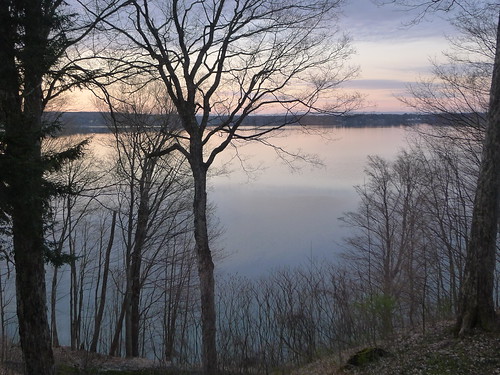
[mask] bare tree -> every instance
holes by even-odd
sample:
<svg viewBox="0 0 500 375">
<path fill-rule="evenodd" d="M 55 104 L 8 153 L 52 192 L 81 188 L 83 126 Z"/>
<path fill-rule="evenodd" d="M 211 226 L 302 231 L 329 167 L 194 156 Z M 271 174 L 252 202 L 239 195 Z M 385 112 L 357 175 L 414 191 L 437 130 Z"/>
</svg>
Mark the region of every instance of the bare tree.
<svg viewBox="0 0 500 375">
<path fill-rule="evenodd" d="M 54 0 L 43 1 L 35 0 L 15 1 L 7 0 L 0 3 L 0 49 L 1 73 L 0 116 L 2 129 L 0 161 L 1 174 L 1 217 L 3 221 L 7 220 L 12 228 L 16 274 L 17 308 L 22 349 L 24 358 L 25 372 L 31 374 L 54 374 L 54 365 L 46 309 L 46 290 L 44 276 L 44 255 L 48 254 L 44 241 L 44 216 L 47 212 L 47 199 L 59 191 L 44 179 L 46 174 L 58 169 L 65 161 L 77 158 L 81 153 L 81 144 L 61 153 L 54 153 L 42 156 L 41 149 L 41 139 L 55 130 L 43 122 L 42 114 L 50 102 L 72 88 L 86 84 L 100 76 L 99 71 L 88 68 L 89 54 L 82 55 L 75 46 L 87 37 L 93 30 L 96 19 L 89 20 L 77 17 L 77 13 L 72 12 L 64 1 Z M 108 10 L 104 10 L 96 16 L 100 20 Z"/>
<path fill-rule="evenodd" d="M 496 49 L 491 86 L 486 131 L 482 154 L 477 187 L 465 268 L 465 279 L 462 289 L 459 315 L 457 322 L 457 329 L 461 336 L 476 327 L 491 331 L 496 325 L 496 317 L 493 298 L 493 291 L 497 251 L 496 240 L 498 228 L 500 200 L 499 193 L 500 185 L 500 11 L 497 5 L 498 23 Z"/>
<path fill-rule="evenodd" d="M 305 263 L 293 268 L 280 267 L 256 280 L 236 276 L 224 277 L 220 280 L 217 292 L 218 316 L 218 327 L 221 333 L 218 338 L 221 369 L 235 374 L 270 373 L 274 371 L 289 372 L 290 366 L 298 366 L 312 361 L 320 352 L 338 350 L 339 353 L 367 341 L 367 331 L 374 322 L 357 312 L 365 299 L 363 293 L 359 293 L 353 279 L 335 265 L 323 259 L 310 259 Z"/>
<path fill-rule="evenodd" d="M 49 253 L 53 269 L 50 294 L 51 330 L 52 342 L 54 346 L 59 346 L 57 327 L 56 307 L 58 296 L 59 268 L 66 263 L 74 264 L 74 261 L 65 250 L 73 248 L 68 244 L 74 243 L 75 229 L 89 214 L 93 200 L 99 192 L 98 183 L 101 176 L 97 172 L 93 156 L 89 154 L 87 157 L 67 162 L 56 172 L 47 177 L 49 181 L 65 188 L 58 195 L 50 200 L 51 214 L 47 224 L 49 228 L 47 232 L 48 241 L 53 253 Z M 88 141 L 84 136 L 68 136 L 64 137 L 46 139 L 42 144 L 43 152 L 61 152 L 75 144 Z"/>
<path fill-rule="evenodd" d="M 434 279 L 436 294 L 436 302 L 446 317 L 457 313 L 459 288 L 463 280 L 463 271 L 470 226 L 470 220 L 473 204 L 473 197 L 477 175 L 477 165 L 472 165 L 470 160 L 463 151 L 462 147 L 453 146 L 454 142 L 447 142 L 440 137 L 438 142 L 433 142 L 425 145 L 422 155 L 427 155 L 422 160 L 425 165 L 425 173 L 420 182 L 429 189 L 423 200 L 425 207 L 426 222 L 425 233 L 431 244 L 430 253 L 434 254 L 431 259 L 429 268 L 437 273 L 428 275 L 430 280 Z"/>
<path fill-rule="evenodd" d="M 420 291 L 418 276 L 420 269 L 419 258 L 424 258 L 421 253 L 423 237 L 423 223 L 424 219 L 422 202 L 426 189 L 419 183 L 424 174 L 424 170 L 418 154 L 401 153 L 393 164 L 379 157 L 370 157 L 366 171 L 368 179 L 365 185 L 356 187 L 361 201 L 358 211 L 346 213 L 342 220 L 357 230 L 353 236 L 347 238 L 348 249 L 346 256 L 353 268 L 353 272 L 359 274 L 360 281 L 368 287 L 366 304 L 373 314 L 379 316 L 381 324 L 380 332 L 384 335 L 392 334 L 394 320 L 394 310 L 397 305 L 407 304 L 406 312 L 411 325 L 416 317 L 416 297 Z M 403 295 L 407 296 L 405 304 Z"/>
<path fill-rule="evenodd" d="M 89 351 L 96 352 L 100 335 L 106 301 L 109 274 L 110 270 L 110 266 L 111 250 L 113 249 L 113 245 L 115 234 L 117 211 L 113 211 L 111 224 L 110 225 L 110 230 L 109 239 L 107 243 L 102 268 L 102 281 L 100 276 L 97 284 L 101 289 L 99 298 L 95 297 L 96 312 L 94 320 L 94 325 L 92 339 L 89 347 Z M 96 288 L 96 296 L 98 292 L 98 288 Z"/>
<path fill-rule="evenodd" d="M 466 12 L 460 13 L 451 20 L 459 35 L 449 38 L 451 50 L 443 52 L 445 60 L 441 62 L 433 61 L 433 68 L 432 77 L 424 79 L 414 85 L 409 86 L 408 95 L 400 98 L 404 103 L 420 112 L 434 115 L 442 126 L 424 130 L 432 136 L 427 138 L 426 142 L 435 138 L 439 142 L 446 141 L 451 147 L 461 147 L 470 159 L 479 166 L 486 125 L 492 69 L 494 57 L 497 26 L 496 21 L 496 14 L 488 9 L 471 8 Z"/>
<path fill-rule="evenodd" d="M 110 350 L 111 355 L 117 353 L 122 326 L 125 326 L 125 352 L 128 357 L 139 357 L 141 310 L 141 292 L 151 270 L 152 265 L 159 257 L 168 238 L 180 235 L 187 230 L 186 220 L 190 219 L 189 201 L 191 184 L 186 172 L 185 159 L 179 155 L 170 155 L 168 159 L 148 156 L 167 147 L 172 143 L 178 127 L 178 119 L 173 112 L 168 100 L 157 87 L 150 85 L 138 91 L 133 87 L 121 85 L 122 96 L 132 89 L 126 100 L 115 100 L 109 95 L 107 102 L 110 113 L 108 125 L 113 134 L 113 141 L 116 158 L 117 197 L 119 204 L 119 219 L 125 251 L 126 285 L 121 313 L 117 323 L 114 338 Z"/>
<path fill-rule="evenodd" d="M 439 0 L 435 1 L 411 0 L 395 0 L 387 2 L 392 2 L 415 8 L 423 9 L 422 17 L 428 12 L 458 10 L 459 18 L 470 20 L 482 15 L 495 15 L 493 41 L 485 37 L 484 29 L 481 25 L 481 21 L 468 24 L 480 27 L 466 29 L 469 36 L 473 36 L 478 42 L 472 52 L 490 56 L 491 70 L 491 76 L 485 124 L 484 139 L 482 146 L 481 159 L 478 178 L 464 273 L 465 277 L 461 290 L 460 306 L 457 321 L 457 331 L 461 336 L 476 327 L 491 331 L 496 325 L 496 318 L 493 297 L 493 290 L 495 274 L 497 245 L 496 247 L 497 228 L 499 219 L 500 147 L 500 16 L 500 8 L 498 3 L 485 1 L 473 2 L 466 0 Z M 473 101 L 473 97 L 464 96 L 465 101 Z"/>
<path fill-rule="evenodd" d="M 72 27 L 70 17 L 64 14 L 63 1 L 29 1 L 2 1 L 0 7 L 1 43 L 0 48 L 1 74 L 0 116 L 2 125 L 1 177 L 2 217 L 5 213 L 11 220 L 16 271 L 17 305 L 19 328 L 25 364 L 25 372 L 31 374 L 54 374 L 54 365 L 46 309 L 46 293 L 44 275 L 44 256 L 45 252 L 43 223 L 49 185 L 44 182 L 43 173 L 54 169 L 71 153 L 50 156 L 42 158 L 40 140 L 45 131 L 42 121 L 42 113 L 47 102 L 61 91 L 62 86 L 68 87 L 81 78 L 75 68 L 73 79 L 67 76 L 65 70 L 58 70 L 68 48 L 77 41 L 70 36 Z M 64 79 L 68 79 L 65 85 L 60 85 Z"/>
<path fill-rule="evenodd" d="M 320 103 L 332 110 L 345 110 L 352 102 L 352 97 L 338 97 L 325 102 L 320 101 L 321 94 L 331 94 L 338 84 L 353 76 L 356 70 L 346 66 L 346 59 L 352 52 L 345 37 L 335 40 L 332 36 L 338 31 L 335 22 L 341 0 L 289 1 L 174 1 L 167 4 L 136 1 L 118 3 L 120 17 L 105 23 L 113 34 L 115 45 L 124 47 L 135 54 L 128 58 L 135 68 L 142 65 L 143 71 L 150 73 L 151 79 L 160 80 L 164 85 L 178 114 L 184 132 L 176 137 L 177 142 L 164 150 L 153 153 L 155 157 L 178 151 L 186 157 L 191 168 L 194 182 L 194 228 L 201 293 L 203 347 L 202 360 L 204 374 L 215 374 L 217 370 L 216 335 L 216 322 L 214 296 L 214 269 L 207 225 L 207 174 L 216 157 L 232 143 L 243 140 L 261 140 L 272 131 L 298 119 L 297 114 L 317 109 Z M 283 119 L 265 128 L 245 128 L 242 123 L 249 115 L 265 109 L 284 113 Z"/>
</svg>

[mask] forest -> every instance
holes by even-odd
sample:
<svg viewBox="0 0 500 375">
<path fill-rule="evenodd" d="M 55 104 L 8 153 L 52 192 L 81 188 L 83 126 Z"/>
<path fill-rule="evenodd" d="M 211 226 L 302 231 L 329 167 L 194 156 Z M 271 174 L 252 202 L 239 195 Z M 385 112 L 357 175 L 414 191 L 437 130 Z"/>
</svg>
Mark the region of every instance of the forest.
<svg viewBox="0 0 500 375">
<path fill-rule="evenodd" d="M 365 183 L 354 187 L 360 203 L 340 220 L 352 229 L 341 257 L 331 262 L 311 261 L 297 268 L 285 268 L 256 280 L 229 274 L 220 276 L 213 271 L 220 255 L 214 243 L 223 231 L 206 195 L 214 161 L 227 149 L 253 140 L 273 148 L 285 161 L 302 158 L 274 145 L 269 136 L 292 124 L 310 132 L 313 116 L 338 119 L 343 125 L 356 123 L 354 112 L 362 107 L 361 94 L 342 91 L 342 83 L 357 77 L 357 68 L 346 63 L 353 52 L 349 40 L 332 25 L 343 1 L 171 1 L 167 4 L 145 1 L 76 1 L 71 5 L 52 0 L 3 1 L 0 6 L 0 174 L 0 360 L 7 362 L 10 344 L 20 344 L 25 374 L 56 374 L 53 349 L 68 341 L 70 349 L 127 357 L 148 357 L 168 368 L 201 370 L 204 375 L 266 373 L 310 362 L 322 355 L 378 342 L 404 330 L 424 332 L 443 319 L 456 321 L 456 334 L 462 337 L 474 329 L 496 331 L 500 301 L 500 267 L 498 259 L 498 206 L 500 151 L 500 98 L 499 5 L 487 2 L 449 1 L 395 1 L 401 5 L 418 8 L 422 18 L 450 12 L 449 21 L 461 32 L 444 64 L 435 64 L 433 77 L 408 87 L 408 96 L 401 99 L 424 119 L 432 119 L 440 125 L 415 127 L 420 136 L 393 161 L 372 155 L 365 168 Z M 89 134 L 65 135 L 63 94 L 82 86 L 93 92 L 108 134 L 97 145 Z M 263 117 L 251 116 L 266 108 L 281 108 L 283 115 Z M 322 97 L 334 98 L 326 107 Z M 380 121 L 365 115 L 365 121 Z"/>
</svg>

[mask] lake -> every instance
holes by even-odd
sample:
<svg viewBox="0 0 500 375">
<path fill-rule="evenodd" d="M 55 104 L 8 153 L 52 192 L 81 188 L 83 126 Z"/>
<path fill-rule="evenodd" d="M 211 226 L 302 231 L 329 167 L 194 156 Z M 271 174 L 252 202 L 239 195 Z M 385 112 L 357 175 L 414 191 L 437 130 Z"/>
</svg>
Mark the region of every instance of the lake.
<svg viewBox="0 0 500 375">
<path fill-rule="evenodd" d="M 215 167 L 231 169 L 230 173 L 211 177 L 209 199 L 215 206 L 215 214 L 219 219 L 224 232 L 214 247 L 223 249 L 224 257 L 216 263 L 217 273 L 236 273 L 254 278 L 281 266 L 294 266 L 307 262 L 312 258 L 334 260 L 342 248 L 342 239 L 349 234 L 350 229 L 343 226 L 338 219 L 344 212 L 356 210 L 358 198 L 354 189 L 355 185 L 363 184 L 365 167 L 368 155 L 378 155 L 392 160 L 400 150 L 406 146 L 410 127 L 396 127 L 366 127 L 318 128 L 307 134 L 296 128 L 289 128 L 270 141 L 292 153 L 314 154 L 322 162 L 321 166 L 300 161 L 289 165 L 278 157 L 272 148 L 258 143 L 249 143 L 237 149 L 240 159 L 244 159 L 245 168 L 256 172 L 244 173 L 238 158 L 234 158 L 235 150 L 227 150 Z"/>
<path fill-rule="evenodd" d="M 322 260 L 334 261 L 342 247 L 342 239 L 349 234 L 350 229 L 343 227 L 338 219 L 344 212 L 356 210 L 358 198 L 353 187 L 364 182 L 364 169 L 368 155 L 379 155 L 390 160 L 405 146 L 410 127 L 377 127 L 313 128 L 307 135 L 298 128 L 289 128 L 269 141 L 291 153 L 314 154 L 323 165 L 306 163 L 298 161 L 288 165 L 278 157 L 273 149 L 258 143 L 248 143 L 236 149 L 230 147 L 216 162 L 215 170 L 225 169 L 231 172 L 213 175 L 210 180 L 209 200 L 215 205 L 214 214 L 219 220 L 224 232 L 214 245 L 214 249 L 223 249 L 224 257 L 216 260 L 216 271 L 218 275 L 235 273 L 253 278 L 259 277 L 279 267 L 291 267 L 308 262 L 311 257 Z M 60 285 L 57 305 L 59 337 L 63 345 L 69 344 L 69 272 L 67 267 L 59 271 Z M 13 297 L 9 297 L 6 309 L 9 322 L 15 322 L 15 305 Z M 86 308 L 92 308 L 94 288 L 89 279 L 84 300 L 89 302 Z M 106 133 L 96 137 L 95 150 L 104 156 L 106 152 L 99 142 L 109 137 Z M 8 296 L 14 296 L 13 278 L 11 278 Z M 15 323 L 8 326 L 13 337 L 17 329 Z M 46 279 L 51 283 L 51 266 Z M 240 164 L 239 159 L 244 160 L 245 174 Z M 240 158 L 234 158 L 236 150 Z M 90 320 L 84 324 L 93 324 Z M 111 290 L 117 289 L 113 284 Z"/>
</svg>

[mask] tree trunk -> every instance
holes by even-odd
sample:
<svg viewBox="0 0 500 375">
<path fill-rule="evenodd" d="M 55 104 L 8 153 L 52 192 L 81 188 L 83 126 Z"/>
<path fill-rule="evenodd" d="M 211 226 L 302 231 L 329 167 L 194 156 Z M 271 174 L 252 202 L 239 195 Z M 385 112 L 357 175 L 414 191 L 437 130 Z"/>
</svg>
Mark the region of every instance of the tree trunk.
<svg viewBox="0 0 500 375">
<path fill-rule="evenodd" d="M 125 341 L 126 357 L 139 357 L 140 319 L 141 315 L 140 310 L 140 301 L 142 286 L 141 276 L 142 260 L 148 235 L 149 218 L 151 214 L 150 203 L 151 180 L 155 165 L 152 159 L 146 159 L 142 168 L 139 182 L 138 183 L 139 193 L 138 191 L 139 204 L 137 210 L 137 216 L 134 235 L 132 240 L 133 246 L 130 255 L 130 259 L 127 284 L 127 306 L 125 320 L 126 324 Z M 136 186 L 131 186 L 131 194 L 133 194 L 133 190 Z"/>
<path fill-rule="evenodd" d="M 101 288 L 101 293 L 98 307 L 94 322 L 94 330 L 89 352 L 96 352 L 97 348 L 104 311 L 106 298 L 107 286 L 107 282 L 109 274 L 109 268 L 111 251 L 113 246 L 116 223 L 117 212 L 114 210 L 112 217 L 109 239 L 105 254 L 105 259 L 103 269 L 103 276 Z"/>
<path fill-rule="evenodd" d="M 461 289 L 461 295 L 457 328 L 459 335 L 464 335 L 473 328 L 480 328 L 486 330 L 494 330 L 496 318 L 494 309 L 493 296 L 494 275 L 496 251 L 496 242 L 499 202 L 500 154 L 500 22 L 499 22 L 497 34 L 496 52 L 493 71 L 488 116 L 479 177 L 476 191 L 471 228 L 467 251 L 464 282 Z"/>
<path fill-rule="evenodd" d="M 120 314 L 117 319 L 117 321 L 115 327 L 115 331 L 113 337 L 112 342 L 110 346 L 109 353 L 110 356 L 115 356 L 118 354 L 120 347 L 120 340 L 123 323 L 125 315 L 126 303 L 127 299 L 125 296 L 124 299 L 121 305 Z"/>
<path fill-rule="evenodd" d="M 56 306 L 57 302 L 57 285 L 58 271 L 59 267 L 55 266 L 54 267 L 52 279 L 51 292 L 50 304 L 51 308 L 51 325 L 50 323 L 51 330 L 52 344 L 55 348 L 60 346 L 58 337 L 57 324 Z"/>
<path fill-rule="evenodd" d="M 8 58 L 0 60 L 8 67 L 3 66 L 2 75 L 12 73 L 12 77 L 2 77 L 2 104 L 11 106 L 3 109 L 5 117 L 5 156 L 9 162 L 8 176 L 1 176 L 8 181 L 11 210 L 12 229 L 16 275 L 16 293 L 20 340 L 23 353 L 25 374 L 49 375 L 54 374 L 54 364 L 46 306 L 46 298 L 43 225 L 44 207 L 40 141 L 42 106 L 41 76 L 35 56 L 39 53 L 38 41 L 45 40 L 41 4 L 28 4 L 29 9 L 25 9 L 27 22 L 25 27 L 26 41 L 24 53 L 32 58 L 24 62 L 24 90 L 26 94 L 23 106 L 19 97 L 18 77 L 14 61 L 8 54 L 12 46 L 2 44 L 1 49 L 6 49 L 0 56 Z M 5 5 L 1 5 L 2 16 L 9 12 Z M 2 33 L 4 40 L 11 36 L 8 29 L 6 36 Z"/>
<path fill-rule="evenodd" d="M 26 374 L 54 374 L 54 366 L 52 349 L 50 345 L 50 335 L 48 326 L 47 313 L 45 306 L 46 300 L 43 253 L 43 238 L 41 234 L 42 228 L 40 218 L 33 214 L 33 207 L 25 208 L 24 206 L 32 206 L 28 203 L 27 205 L 20 204 L 15 219 L 13 216 L 13 228 L 15 252 L 17 301 L 17 311 L 19 323 L 19 330 Z M 38 228 L 38 235 L 33 235 Z M 31 233 L 31 236 L 26 236 L 25 233 Z"/>
<path fill-rule="evenodd" d="M 79 289 L 77 273 L 77 269 L 76 265 L 77 259 L 74 240 L 71 235 L 72 231 L 70 227 L 68 242 L 70 250 L 70 254 L 72 258 L 70 261 L 70 345 L 72 350 L 77 350 L 79 346 L 80 337 L 79 336 L 79 326 L 78 317 L 79 295 L 78 291 Z"/>
<path fill-rule="evenodd" d="M 214 279 L 214 265 L 209 245 L 209 241 L 207 221 L 207 194 L 206 190 L 207 174 L 207 167 L 203 161 L 201 139 L 199 144 L 192 137 L 191 142 L 191 157 L 189 161 L 192 169 L 195 187 L 193 204 L 194 222 L 194 230 L 198 269 L 198 273 L 200 284 L 201 312 L 202 334 L 202 361 L 203 373 L 206 375 L 217 375 L 216 325 L 215 302 Z"/>
<path fill-rule="evenodd" d="M 130 296 L 127 320 L 127 329 L 126 334 L 127 338 L 126 353 L 126 357 L 139 357 L 139 351 L 140 312 L 140 299 L 142 286 L 141 279 L 141 272 L 142 258 L 148 232 L 148 221 L 150 213 L 149 203 L 151 168 L 147 167 L 142 176 L 140 183 L 140 200 L 137 212 L 137 222 L 134 240 L 134 246 L 130 260 L 130 267 L 129 292 Z"/>
<path fill-rule="evenodd" d="M 11 188 L 12 200 L 12 228 L 16 277 L 17 312 L 19 324 L 19 330 L 26 374 L 54 374 L 54 365 L 46 307 L 46 300 L 43 223 L 43 204 L 41 196 L 42 176 L 40 166 L 40 144 L 37 140 L 37 132 L 40 128 L 40 116 L 34 116 L 17 124 L 18 129 L 25 127 L 25 131 L 21 130 L 6 131 L 16 141 L 9 144 L 7 152 L 12 159 L 12 172 L 9 181 Z"/>
<path fill-rule="evenodd" d="M 7 350 L 6 329 L 6 313 L 5 308 L 6 306 L 4 302 L 4 291 L 3 293 L 4 284 L 2 279 L 3 277 L 0 272 L 0 326 L 1 330 L 0 339 L 0 363 L 4 363 L 6 359 Z"/>
<path fill-rule="evenodd" d="M 139 357 L 139 338 L 140 316 L 140 304 L 141 284 L 140 279 L 142 259 L 143 241 L 141 243 L 136 242 L 131 256 L 129 288 L 129 297 L 128 301 L 129 305 L 127 309 L 126 323 L 126 357 Z M 143 237 L 144 233 L 141 232 L 146 229 L 141 227 L 136 229 L 142 233 L 137 235 L 136 236 L 136 241 L 140 241 L 139 237 Z"/>
</svg>

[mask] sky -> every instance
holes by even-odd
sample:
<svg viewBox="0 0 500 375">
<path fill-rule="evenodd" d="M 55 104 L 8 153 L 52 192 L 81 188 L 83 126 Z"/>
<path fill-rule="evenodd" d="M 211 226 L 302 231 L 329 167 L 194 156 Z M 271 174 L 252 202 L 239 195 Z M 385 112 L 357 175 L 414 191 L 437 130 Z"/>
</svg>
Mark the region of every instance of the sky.
<svg viewBox="0 0 500 375">
<path fill-rule="evenodd" d="M 404 95 L 407 85 L 430 74 L 431 66 L 430 59 L 439 59 L 449 46 L 446 36 L 452 34 L 453 30 L 450 24 L 435 14 L 415 25 L 408 26 L 409 22 L 414 19 L 415 13 L 405 12 L 393 5 L 377 6 L 370 0 L 346 0 L 341 19 L 341 29 L 350 35 L 356 52 L 352 59 L 352 63 L 360 67 L 360 74 L 356 79 L 345 84 L 346 88 L 360 92 L 365 98 L 361 112 L 384 112 L 395 113 L 413 111 L 397 99 L 397 95 Z M 91 94 L 80 94 L 74 96 L 69 105 L 69 111 L 97 111 Z"/>
<path fill-rule="evenodd" d="M 452 35 L 454 31 L 448 22 L 435 15 L 430 16 L 416 24 L 409 26 L 416 14 L 405 11 L 393 5 L 377 6 L 370 0 L 347 0 L 344 10 L 344 16 L 341 20 L 343 27 L 351 37 L 356 52 L 352 62 L 360 67 L 360 74 L 355 80 L 348 82 L 345 86 L 363 93 L 366 97 L 362 112 L 404 112 L 412 110 L 404 106 L 395 96 L 404 95 L 408 84 L 415 82 L 431 73 L 431 64 L 430 59 L 442 59 L 442 52 L 449 48 L 449 43 L 446 36 Z"/>
</svg>

